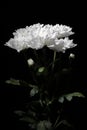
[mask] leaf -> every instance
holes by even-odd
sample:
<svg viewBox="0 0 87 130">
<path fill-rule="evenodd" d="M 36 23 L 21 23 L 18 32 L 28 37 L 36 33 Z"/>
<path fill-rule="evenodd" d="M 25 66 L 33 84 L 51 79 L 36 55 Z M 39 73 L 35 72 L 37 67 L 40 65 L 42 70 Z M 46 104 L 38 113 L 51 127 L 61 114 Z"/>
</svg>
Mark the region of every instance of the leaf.
<svg viewBox="0 0 87 130">
<path fill-rule="evenodd" d="M 31 96 L 33 96 L 38 93 L 38 89 L 37 88 L 33 88 L 32 90 L 31 88 L 30 95 Z"/>
<path fill-rule="evenodd" d="M 38 86 L 30 84 L 23 80 L 17 80 L 13 78 L 9 78 L 11 79 L 4 81 L 8 84 L 21 86 L 19 85 L 22 85 L 26 87 L 34 88 L 38 88 Z"/>
<path fill-rule="evenodd" d="M 84 98 L 85 97 L 82 93 L 78 92 L 73 92 L 75 93 L 67 94 L 65 96 L 68 101 L 71 101 L 73 97 L 83 97 Z"/>
<path fill-rule="evenodd" d="M 9 78 L 11 79 L 4 81 L 8 84 L 17 85 L 19 86 L 20 85 L 20 81 L 12 78 Z"/>
<path fill-rule="evenodd" d="M 33 119 L 34 118 L 28 117 L 27 116 L 19 119 L 22 121 L 24 121 L 30 123 L 35 123 L 37 121 Z"/>
<path fill-rule="evenodd" d="M 23 116 L 25 113 L 24 111 L 18 110 L 13 112 L 19 116 Z"/>
<path fill-rule="evenodd" d="M 30 84 L 28 84 L 29 87 L 34 88 L 38 88 L 38 86 Z"/>
<path fill-rule="evenodd" d="M 46 129 L 45 125 L 43 121 L 40 121 L 37 126 L 37 130 L 46 130 Z"/>
<path fill-rule="evenodd" d="M 61 103 L 63 103 L 65 98 L 66 99 L 69 101 L 70 101 L 74 98 L 72 97 L 80 97 L 84 98 L 85 97 L 82 93 L 78 92 L 74 92 L 72 93 L 66 94 L 59 97 L 58 101 Z"/>
<path fill-rule="evenodd" d="M 51 130 L 52 125 L 50 121 L 46 120 L 44 120 L 45 127 L 50 130 Z"/>
<path fill-rule="evenodd" d="M 36 112 L 35 112 L 31 110 L 29 110 L 27 114 L 30 116 L 31 116 L 35 118 L 36 116 Z"/>
<path fill-rule="evenodd" d="M 60 126 L 61 125 L 65 125 L 69 127 L 71 127 L 71 125 L 68 121 L 64 120 L 62 120 L 54 127 L 56 128 Z"/>
<path fill-rule="evenodd" d="M 50 126 L 52 125 L 50 121 L 44 120 L 42 121 L 40 121 L 37 126 L 37 130 L 51 130 L 52 127 Z"/>
<path fill-rule="evenodd" d="M 63 124 L 69 127 L 71 127 L 71 125 L 67 120 L 63 120 L 62 123 Z"/>
</svg>

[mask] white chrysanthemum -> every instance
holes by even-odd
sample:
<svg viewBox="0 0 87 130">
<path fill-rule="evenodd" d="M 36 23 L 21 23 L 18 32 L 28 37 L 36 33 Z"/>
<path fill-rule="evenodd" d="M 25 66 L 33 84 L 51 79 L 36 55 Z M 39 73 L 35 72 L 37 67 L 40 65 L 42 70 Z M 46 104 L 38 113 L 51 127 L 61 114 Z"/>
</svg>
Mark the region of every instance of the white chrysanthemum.
<svg viewBox="0 0 87 130">
<path fill-rule="evenodd" d="M 47 47 L 52 48 L 52 46 L 54 46 L 61 43 L 62 44 L 58 47 L 60 47 L 61 45 L 61 49 L 60 48 L 58 49 L 58 48 L 55 50 L 63 50 L 65 49 L 62 49 L 62 46 L 65 47 L 66 48 L 70 48 L 72 45 L 70 46 L 71 41 L 70 43 L 69 40 L 62 40 L 64 39 L 57 40 L 60 38 L 68 37 L 69 35 L 73 34 L 72 29 L 73 28 L 68 27 L 68 26 L 56 24 L 55 26 L 51 25 L 47 24 L 49 25 L 38 24 L 40 23 L 38 23 L 22 29 L 18 29 L 17 31 L 13 33 L 14 37 L 15 38 L 11 38 L 5 45 L 6 45 L 12 48 L 17 50 L 19 52 L 24 49 L 28 48 L 37 49 L 43 48 L 45 46 L 49 46 Z M 67 46 L 67 47 L 64 46 L 66 46 L 66 42 L 68 41 Z M 63 41 L 65 42 L 62 42 Z"/>
<path fill-rule="evenodd" d="M 69 38 L 67 37 L 63 39 L 58 39 L 60 40 L 56 39 L 55 38 L 55 43 L 51 45 L 48 46 L 49 48 L 58 52 L 65 52 L 65 50 L 76 46 L 76 44 L 73 44 L 73 40 L 69 40 Z"/>
</svg>

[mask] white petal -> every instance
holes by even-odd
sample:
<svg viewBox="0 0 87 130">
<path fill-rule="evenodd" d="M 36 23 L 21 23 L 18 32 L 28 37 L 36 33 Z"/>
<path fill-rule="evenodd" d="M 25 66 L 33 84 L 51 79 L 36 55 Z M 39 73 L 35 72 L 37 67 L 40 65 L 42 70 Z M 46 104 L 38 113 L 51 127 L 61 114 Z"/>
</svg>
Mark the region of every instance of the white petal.
<svg viewBox="0 0 87 130">
<path fill-rule="evenodd" d="M 69 40 L 69 38 L 64 38 L 66 39 L 58 39 L 60 40 L 56 39 L 55 42 L 56 43 L 48 46 L 48 47 L 53 50 L 60 52 L 65 52 L 66 49 L 71 48 L 77 45 L 73 43 L 73 40 Z"/>
<path fill-rule="evenodd" d="M 57 24 L 53 26 L 54 25 L 45 25 L 38 23 L 39 24 L 35 24 L 28 27 L 28 26 L 25 28 L 23 28 L 16 30 L 17 31 L 13 33 L 14 37 L 15 38 L 11 38 L 6 44 L 8 46 L 12 48 L 17 50 L 19 52 L 24 49 L 27 48 L 29 48 L 36 49 L 36 50 L 45 47 L 43 46 L 48 46 L 49 48 L 55 50 L 64 52 L 62 51 L 64 51 L 68 48 L 74 47 L 75 46 L 72 42 L 72 40 L 68 40 L 68 38 L 62 39 L 63 38 L 73 34 L 72 30 L 73 29 L 67 26 L 63 25 L 61 25 Z"/>
</svg>

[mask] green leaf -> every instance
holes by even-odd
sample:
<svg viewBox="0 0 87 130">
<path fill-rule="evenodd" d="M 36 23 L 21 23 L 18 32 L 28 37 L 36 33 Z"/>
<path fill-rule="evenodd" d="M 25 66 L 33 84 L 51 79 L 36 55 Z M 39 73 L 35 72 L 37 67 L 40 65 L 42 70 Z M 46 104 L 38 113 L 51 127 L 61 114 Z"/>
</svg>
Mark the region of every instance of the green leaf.
<svg viewBox="0 0 87 130">
<path fill-rule="evenodd" d="M 52 125 L 50 121 L 44 120 L 42 121 L 40 121 L 37 126 L 37 130 L 51 130 L 52 129 L 51 125 Z"/>
<path fill-rule="evenodd" d="M 27 85 L 32 88 L 36 88 L 37 90 L 38 86 L 30 84 Z"/>
<path fill-rule="evenodd" d="M 34 118 L 28 117 L 27 116 L 19 119 L 22 121 L 24 121 L 30 123 L 35 123 L 37 121 L 33 119 Z"/>
<path fill-rule="evenodd" d="M 12 78 L 9 78 L 11 79 L 4 81 L 8 84 L 17 85 L 19 86 L 20 85 L 20 81 Z"/>
<path fill-rule="evenodd" d="M 72 97 L 80 97 L 84 98 L 85 97 L 82 93 L 78 92 L 74 92 L 72 93 L 66 94 L 59 97 L 58 101 L 61 103 L 63 103 L 65 98 L 66 99 L 69 101 L 70 101 L 74 98 Z"/>
<path fill-rule="evenodd" d="M 30 116 L 31 116 L 35 118 L 36 116 L 36 112 L 35 112 L 31 110 L 29 110 L 27 114 Z"/>
<path fill-rule="evenodd" d="M 60 126 L 61 125 L 65 125 L 69 127 L 71 127 L 71 125 L 68 121 L 64 120 L 62 120 L 54 127 L 56 128 Z"/>
<path fill-rule="evenodd" d="M 13 85 L 21 86 L 20 85 L 27 87 L 34 88 L 38 88 L 38 86 L 30 84 L 23 80 L 17 80 L 13 78 L 9 78 L 11 79 L 5 81 L 5 83 Z"/>
<path fill-rule="evenodd" d="M 37 126 L 37 130 L 46 130 L 46 129 L 45 125 L 43 121 L 40 121 Z"/>
<path fill-rule="evenodd" d="M 25 113 L 24 111 L 18 110 L 13 112 L 19 116 L 23 116 Z"/>
</svg>

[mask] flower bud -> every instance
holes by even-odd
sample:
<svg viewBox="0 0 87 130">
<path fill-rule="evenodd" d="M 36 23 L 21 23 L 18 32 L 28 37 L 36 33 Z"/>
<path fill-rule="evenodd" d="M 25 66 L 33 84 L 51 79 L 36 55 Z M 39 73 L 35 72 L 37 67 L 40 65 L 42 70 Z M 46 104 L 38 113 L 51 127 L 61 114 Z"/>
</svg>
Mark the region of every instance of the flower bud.
<svg viewBox="0 0 87 130">
<path fill-rule="evenodd" d="M 30 58 L 30 59 L 27 60 L 29 66 L 35 65 L 34 64 L 34 60 Z"/>
</svg>

